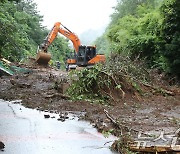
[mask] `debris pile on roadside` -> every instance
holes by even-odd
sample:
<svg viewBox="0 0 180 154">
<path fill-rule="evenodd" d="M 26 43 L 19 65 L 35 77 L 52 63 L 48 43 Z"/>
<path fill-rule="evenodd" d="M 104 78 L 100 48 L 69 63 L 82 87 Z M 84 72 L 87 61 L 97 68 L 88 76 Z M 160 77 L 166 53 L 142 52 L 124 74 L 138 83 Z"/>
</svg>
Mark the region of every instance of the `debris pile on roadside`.
<svg viewBox="0 0 180 154">
<path fill-rule="evenodd" d="M 18 66 L 17 66 L 9 61 L 3 58 L 1 58 L 0 61 L 0 76 L 6 75 L 7 76 L 11 76 L 13 75 L 23 73 L 21 74 L 26 73 L 30 73 L 33 71 L 30 69 L 26 68 Z"/>
</svg>

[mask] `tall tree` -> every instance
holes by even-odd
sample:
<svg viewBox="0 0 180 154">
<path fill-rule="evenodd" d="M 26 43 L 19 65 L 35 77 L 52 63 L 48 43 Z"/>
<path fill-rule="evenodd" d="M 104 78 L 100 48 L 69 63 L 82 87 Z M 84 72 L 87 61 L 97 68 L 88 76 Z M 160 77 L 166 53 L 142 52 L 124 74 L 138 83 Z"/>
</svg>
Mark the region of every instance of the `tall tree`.
<svg viewBox="0 0 180 154">
<path fill-rule="evenodd" d="M 0 45 L 0 54 L 11 60 L 14 60 L 21 59 L 26 52 L 31 48 L 28 42 L 29 42 L 27 34 L 22 30 L 19 29 L 21 29 L 19 25 L 16 21 L 13 15 L 15 14 L 17 10 L 14 3 L 5 1 L 7 2 L 0 4 Z"/>
<path fill-rule="evenodd" d="M 180 1 L 178 0 L 164 0 L 164 2 L 161 8 L 161 12 L 164 18 L 163 24 L 162 27 L 162 38 L 163 38 L 165 42 L 164 47 L 165 48 L 163 53 L 162 54 L 167 58 L 171 69 L 170 70 L 171 73 L 175 73 L 176 74 L 180 77 L 180 37 Z"/>
</svg>

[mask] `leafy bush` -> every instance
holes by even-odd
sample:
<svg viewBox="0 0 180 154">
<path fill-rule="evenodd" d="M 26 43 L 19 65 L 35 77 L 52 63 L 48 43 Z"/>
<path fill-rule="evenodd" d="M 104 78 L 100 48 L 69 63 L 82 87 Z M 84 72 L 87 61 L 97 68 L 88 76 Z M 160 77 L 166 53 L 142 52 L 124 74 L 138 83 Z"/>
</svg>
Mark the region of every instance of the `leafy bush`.
<svg viewBox="0 0 180 154">
<path fill-rule="evenodd" d="M 145 69 L 136 61 L 131 61 L 130 58 L 126 57 L 121 57 L 117 55 L 111 55 L 110 59 L 109 59 L 105 65 L 100 64 L 95 66 L 91 69 L 85 68 L 81 70 L 76 70 L 75 72 L 71 72 L 71 78 L 73 81 L 68 91 L 69 95 L 74 99 L 80 99 L 93 101 L 97 100 L 103 102 L 108 100 L 112 100 L 114 102 L 119 102 L 117 101 L 126 97 L 126 94 L 130 94 L 132 97 L 135 93 L 136 92 L 140 93 L 142 92 L 140 86 L 139 87 L 139 82 L 145 82 L 149 81 L 149 75 Z"/>
<path fill-rule="evenodd" d="M 80 100 L 83 99 L 87 100 L 91 100 L 103 99 L 103 97 L 100 92 L 100 88 L 99 88 L 103 81 L 100 75 L 102 69 L 102 65 L 96 65 L 95 67 L 91 69 L 85 68 L 82 70 L 80 70 L 72 71 L 70 75 L 73 82 L 72 82 L 71 86 L 68 91 L 69 95 L 74 99 Z"/>
</svg>

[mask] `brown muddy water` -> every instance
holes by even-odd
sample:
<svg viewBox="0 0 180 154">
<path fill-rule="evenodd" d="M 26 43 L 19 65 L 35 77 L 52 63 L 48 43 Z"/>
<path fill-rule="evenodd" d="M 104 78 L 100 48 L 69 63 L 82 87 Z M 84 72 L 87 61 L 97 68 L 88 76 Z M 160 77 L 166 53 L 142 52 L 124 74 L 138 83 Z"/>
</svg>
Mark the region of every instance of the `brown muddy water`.
<svg viewBox="0 0 180 154">
<path fill-rule="evenodd" d="M 66 116 L 65 121 L 59 118 L 59 114 L 52 113 L 35 110 L 26 108 L 20 105 L 15 103 L 17 101 L 11 102 L 0 100 L 0 139 L 5 145 L 5 147 L 0 153 L 5 154 L 85 154 L 110 154 L 114 153 L 109 148 L 109 147 L 117 137 L 111 136 L 105 138 L 102 134 L 98 133 L 96 129 L 88 122 L 78 120 L 78 116 L 74 113 L 69 113 Z M 78 115 L 81 113 L 77 113 Z M 45 119 L 45 115 L 47 115 Z"/>
</svg>

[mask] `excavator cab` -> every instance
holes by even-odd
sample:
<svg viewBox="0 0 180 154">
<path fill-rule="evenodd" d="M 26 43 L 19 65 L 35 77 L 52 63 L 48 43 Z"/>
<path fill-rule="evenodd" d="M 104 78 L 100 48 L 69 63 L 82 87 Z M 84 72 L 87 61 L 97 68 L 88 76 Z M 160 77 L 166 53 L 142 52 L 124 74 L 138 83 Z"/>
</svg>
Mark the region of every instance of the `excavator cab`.
<svg viewBox="0 0 180 154">
<path fill-rule="evenodd" d="M 88 61 L 95 57 L 96 55 L 96 47 L 92 46 L 79 46 L 79 51 L 77 53 L 76 59 L 78 67 L 79 66 L 86 66 L 88 65 Z"/>
</svg>

